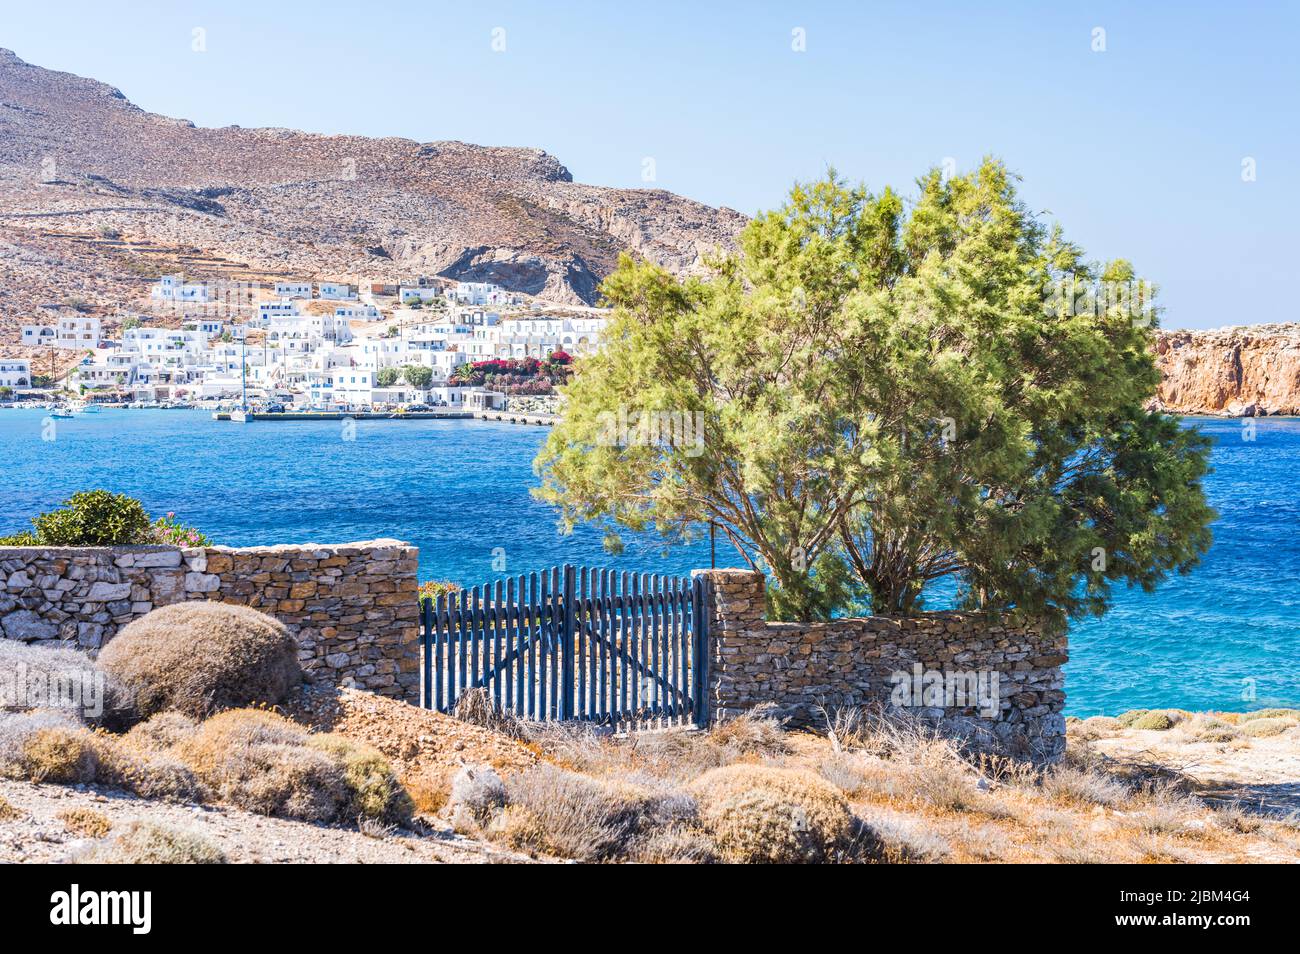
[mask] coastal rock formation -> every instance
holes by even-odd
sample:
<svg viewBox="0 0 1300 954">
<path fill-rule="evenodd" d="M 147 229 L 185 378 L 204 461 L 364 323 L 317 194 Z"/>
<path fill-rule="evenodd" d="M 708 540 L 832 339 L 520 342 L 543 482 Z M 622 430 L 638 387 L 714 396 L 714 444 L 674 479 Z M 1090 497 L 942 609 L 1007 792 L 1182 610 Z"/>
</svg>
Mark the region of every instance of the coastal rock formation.
<svg viewBox="0 0 1300 954">
<path fill-rule="evenodd" d="M 541 150 L 310 133 L 286 129 L 209 128 L 146 112 L 104 83 L 27 64 L 10 51 L 0 52 L 0 341 L 10 339 L 19 316 L 29 320 L 37 307 L 75 297 L 100 306 L 126 305 L 157 278 L 158 267 L 144 252 L 156 252 L 197 279 L 231 276 L 231 269 L 252 275 L 387 282 L 420 273 L 494 282 L 514 290 L 573 304 L 594 304 L 598 283 L 627 249 L 680 273 L 695 269 L 709 250 L 730 246 L 746 218 L 659 190 L 603 188 L 576 183 L 561 161 Z"/>
<path fill-rule="evenodd" d="M 1300 415 L 1300 324 L 1270 324 L 1201 331 L 1159 331 L 1155 350 L 1162 377 L 1156 407 L 1169 413 L 1241 416 L 1276 415 Z"/>
</svg>

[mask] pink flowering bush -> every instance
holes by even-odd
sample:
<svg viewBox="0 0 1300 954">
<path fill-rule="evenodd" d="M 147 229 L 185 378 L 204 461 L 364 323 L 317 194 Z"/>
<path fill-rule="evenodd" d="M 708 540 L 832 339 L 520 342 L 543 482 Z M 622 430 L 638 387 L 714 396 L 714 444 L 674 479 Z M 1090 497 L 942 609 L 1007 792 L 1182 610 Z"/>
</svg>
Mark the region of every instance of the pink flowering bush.
<svg viewBox="0 0 1300 954">
<path fill-rule="evenodd" d="M 163 517 L 158 517 L 151 526 L 151 542 L 186 547 L 210 546 L 212 542 L 206 535 L 194 528 L 186 526 L 176 520 L 174 512 L 169 512 Z"/>
</svg>

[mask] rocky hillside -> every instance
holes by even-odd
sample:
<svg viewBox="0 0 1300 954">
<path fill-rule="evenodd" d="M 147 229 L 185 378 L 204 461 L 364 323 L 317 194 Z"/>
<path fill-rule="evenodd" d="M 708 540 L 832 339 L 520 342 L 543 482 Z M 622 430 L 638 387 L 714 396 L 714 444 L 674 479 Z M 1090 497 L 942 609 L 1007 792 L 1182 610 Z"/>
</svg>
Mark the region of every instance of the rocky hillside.
<svg viewBox="0 0 1300 954">
<path fill-rule="evenodd" d="M 27 64 L 10 51 L 0 50 L 0 315 L 7 329 L 38 306 L 77 297 L 102 305 L 138 294 L 157 270 L 115 242 L 118 236 L 184 263 L 184 256 L 228 261 L 248 273 L 381 281 L 419 273 L 499 283 L 514 290 L 572 304 L 595 302 L 597 285 L 623 250 L 631 250 L 681 273 L 698 266 L 702 254 L 732 241 L 745 217 L 661 191 L 602 188 L 575 183 L 561 162 L 541 150 L 350 136 L 324 136 L 286 129 L 200 128 L 187 121 L 144 112 L 104 83 Z M 209 277 L 197 264 L 188 271 L 199 279 Z"/>
<path fill-rule="evenodd" d="M 1157 405 L 1171 413 L 1220 414 L 1235 416 L 1277 415 L 1300 415 L 1300 323 L 1232 327 L 1203 331 L 1161 331 L 1157 340 L 1157 355 L 1162 377 Z"/>
</svg>

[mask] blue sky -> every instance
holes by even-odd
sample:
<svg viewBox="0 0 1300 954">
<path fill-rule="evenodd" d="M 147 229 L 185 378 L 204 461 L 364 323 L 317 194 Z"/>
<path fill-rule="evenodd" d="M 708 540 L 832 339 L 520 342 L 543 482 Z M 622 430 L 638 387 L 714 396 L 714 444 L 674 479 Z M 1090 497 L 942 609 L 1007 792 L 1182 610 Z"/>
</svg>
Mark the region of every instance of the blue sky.
<svg viewBox="0 0 1300 954">
<path fill-rule="evenodd" d="M 1295 319 L 1281 290 L 1291 273 L 1300 202 L 1298 4 L 1278 3 L 874 3 L 313 3 L 15 3 L 3 0 L 0 43 L 31 63 L 103 79 L 145 109 L 208 125 L 285 126 L 317 131 L 540 147 L 560 158 L 580 182 L 642 188 L 644 159 L 654 158 L 655 186 L 749 213 L 778 203 L 793 180 L 818 176 L 830 164 L 851 179 L 910 190 L 919 172 L 950 157 L 963 169 L 992 152 L 1024 176 L 1024 196 L 1096 257 L 1126 257 L 1161 287 L 1167 327 L 1203 327 Z M 1242 162 L 1254 159 L 1256 181 L 1242 181 Z M 804 30 L 806 50 L 791 49 L 794 29 Z M 1104 29 L 1105 52 L 1094 52 L 1094 29 Z M 204 31 L 205 52 L 194 51 L 194 29 Z"/>
</svg>

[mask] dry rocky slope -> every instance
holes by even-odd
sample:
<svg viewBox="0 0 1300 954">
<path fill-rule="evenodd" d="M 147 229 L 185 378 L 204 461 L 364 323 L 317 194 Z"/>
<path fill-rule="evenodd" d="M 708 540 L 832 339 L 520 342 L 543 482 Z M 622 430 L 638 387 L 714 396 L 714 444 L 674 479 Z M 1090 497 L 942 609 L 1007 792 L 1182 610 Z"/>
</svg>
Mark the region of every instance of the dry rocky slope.
<svg viewBox="0 0 1300 954">
<path fill-rule="evenodd" d="M 628 249 L 678 272 L 689 272 L 712 249 L 729 246 L 745 219 L 733 210 L 713 208 L 663 191 L 604 188 L 579 184 L 557 159 L 538 149 L 481 147 L 458 142 L 419 143 L 406 139 L 319 135 L 286 129 L 209 128 L 140 110 L 115 89 L 100 82 L 27 64 L 10 51 L 0 49 L 0 271 L 0 317 L 7 333 L 29 309 L 82 290 L 88 299 L 137 296 L 153 275 L 115 277 L 133 250 L 119 243 L 86 241 L 113 232 L 157 250 L 170 249 L 181 266 L 190 256 L 197 278 L 210 278 L 202 264 L 206 258 L 265 275 L 385 280 L 418 273 L 494 282 L 514 290 L 572 304 L 595 302 L 598 282 Z"/>
</svg>

